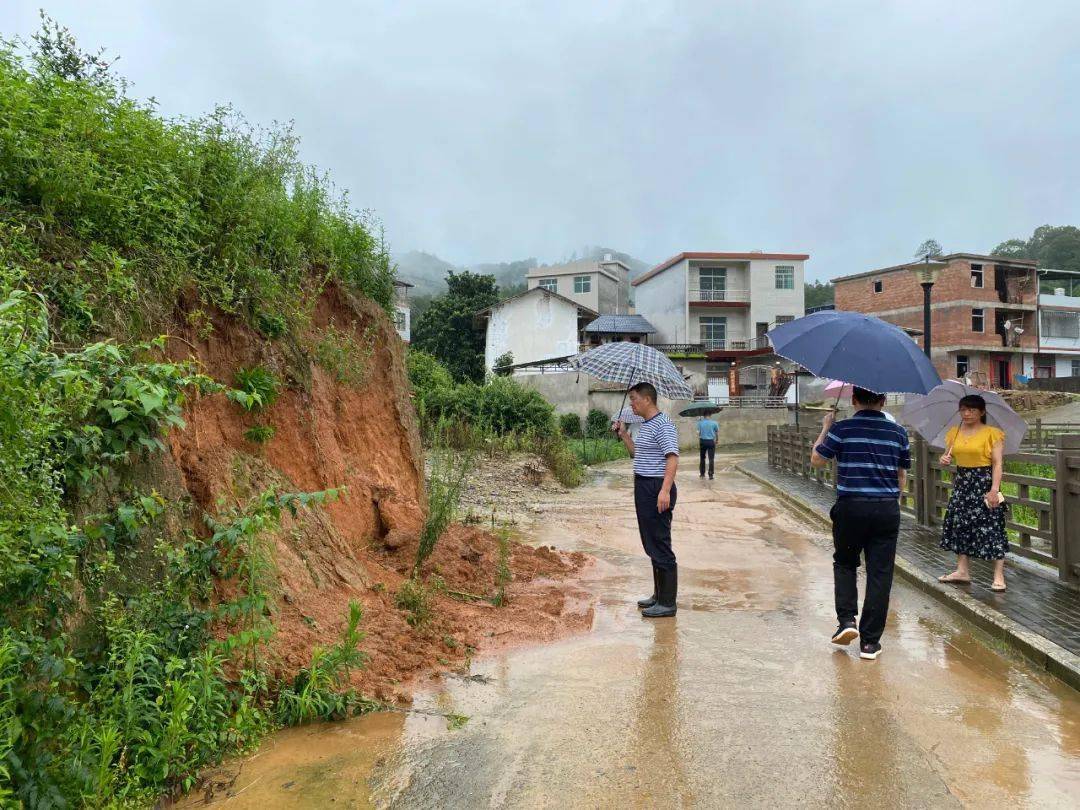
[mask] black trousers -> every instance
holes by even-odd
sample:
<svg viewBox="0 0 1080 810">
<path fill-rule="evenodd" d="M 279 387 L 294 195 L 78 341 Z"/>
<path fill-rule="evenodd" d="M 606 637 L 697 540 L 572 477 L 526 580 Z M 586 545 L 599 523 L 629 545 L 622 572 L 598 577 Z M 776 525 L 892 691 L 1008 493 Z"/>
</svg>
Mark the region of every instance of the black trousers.
<svg viewBox="0 0 1080 810">
<path fill-rule="evenodd" d="M 714 463 L 715 449 L 716 445 L 715 440 L 705 440 L 703 438 L 700 442 L 700 475 L 704 476 L 706 472 L 706 455 L 708 458 L 708 474 L 710 478 L 714 476 Z"/>
<path fill-rule="evenodd" d="M 839 622 L 853 621 L 858 611 L 858 598 L 856 572 L 860 562 L 860 554 L 865 554 L 867 579 L 866 591 L 859 626 L 862 642 L 871 643 L 879 641 L 885 627 L 891 589 L 900 519 L 899 501 L 893 499 L 876 501 L 852 499 L 839 499 L 830 512 L 833 525 L 834 553 L 834 591 L 836 612 Z"/>
<path fill-rule="evenodd" d="M 677 498 L 677 488 L 673 483 L 670 494 L 670 508 L 662 513 L 657 511 L 657 498 L 664 482 L 662 477 L 653 477 L 635 476 L 634 485 L 635 506 L 639 530 L 644 550 L 656 568 L 670 570 L 676 568 L 676 558 L 672 549 L 671 530 L 673 514 Z"/>
</svg>

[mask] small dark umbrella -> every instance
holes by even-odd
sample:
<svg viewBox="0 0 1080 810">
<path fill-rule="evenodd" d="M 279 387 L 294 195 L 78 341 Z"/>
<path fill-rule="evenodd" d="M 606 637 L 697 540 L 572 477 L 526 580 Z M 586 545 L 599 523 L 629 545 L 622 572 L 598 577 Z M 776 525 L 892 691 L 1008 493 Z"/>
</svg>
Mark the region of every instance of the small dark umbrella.
<svg viewBox="0 0 1080 810">
<path fill-rule="evenodd" d="M 843 311 L 825 311 L 815 313 L 778 326 L 766 334 L 777 354 L 799 364 L 818 376 L 841 380 L 877 393 L 901 392 L 925 394 L 942 382 L 933 365 L 916 343 L 899 327 L 869 315 Z"/>
<path fill-rule="evenodd" d="M 715 414 L 723 410 L 722 407 L 710 402 L 697 402 L 679 411 L 679 415 L 684 417 L 703 416 Z"/>
</svg>

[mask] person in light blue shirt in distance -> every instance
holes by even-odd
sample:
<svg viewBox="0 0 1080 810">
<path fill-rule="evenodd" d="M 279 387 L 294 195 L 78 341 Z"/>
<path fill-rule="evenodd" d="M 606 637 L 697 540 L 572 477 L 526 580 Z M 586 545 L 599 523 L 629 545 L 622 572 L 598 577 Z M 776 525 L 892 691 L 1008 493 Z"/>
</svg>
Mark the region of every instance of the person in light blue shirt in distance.
<svg viewBox="0 0 1080 810">
<path fill-rule="evenodd" d="M 706 470 L 706 455 L 708 458 L 708 477 L 711 481 L 714 476 L 714 461 L 716 442 L 719 426 L 717 422 L 709 417 L 702 415 L 697 424 L 699 435 L 700 461 L 699 469 L 701 478 L 705 478 Z"/>
</svg>

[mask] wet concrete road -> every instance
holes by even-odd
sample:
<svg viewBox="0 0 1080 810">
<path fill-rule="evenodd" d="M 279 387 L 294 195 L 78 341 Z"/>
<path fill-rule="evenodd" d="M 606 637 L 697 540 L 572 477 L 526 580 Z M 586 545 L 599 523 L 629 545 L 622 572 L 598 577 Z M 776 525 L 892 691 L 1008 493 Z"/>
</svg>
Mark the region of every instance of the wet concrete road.
<svg viewBox="0 0 1080 810">
<path fill-rule="evenodd" d="M 651 584 L 634 522 L 627 469 L 620 467 L 570 496 L 536 531 L 537 542 L 590 552 L 602 560 L 587 582 L 599 598 L 595 628 L 589 635 L 475 662 L 472 672 L 491 678 L 487 683 L 454 679 L 416 698 L 416 709 L 461 713 L 472 718 L 464 728 L 449 731 L 444 718 L 420 714 L 375 716 L 333 725 L 290 730 L 275 737 L 245 764 L 229 807 L 712 807 L 1080 807 L 1080 694 L 1033 670 L 924 595 L 897 581 L 881 659 L 861 662 L 855 648 L 836 652 L 827 642 L 833 626 L 829 545 L 825 536 L 786 512 L 761 487 L 735 472 L 719 472 L 715 482 L 683 477 L 674 523 L 682 589 L 677 619 L 641 620 L 632 602 Z"/>
</svg>

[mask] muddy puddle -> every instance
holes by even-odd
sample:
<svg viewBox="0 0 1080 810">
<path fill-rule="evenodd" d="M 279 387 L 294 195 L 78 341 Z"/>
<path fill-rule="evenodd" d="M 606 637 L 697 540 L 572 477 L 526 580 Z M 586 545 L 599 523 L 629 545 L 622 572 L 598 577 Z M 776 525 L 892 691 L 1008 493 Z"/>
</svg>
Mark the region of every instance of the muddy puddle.
<svg viewBox="0 0 1080 810">
<path fill-rule="evenodd" d="M 647 587 L 649 573 L 640 548 L 625 468 L 616 468 L 574 493 L 535 530 L 535 542 L 594 553 L 600 560 L 587 582 L 598 600 L 593 632 L 543 647 L 520 649 L 473 662 L 474 679 L 450 678 L 416 695 L 413 713 L 379 715 L 279 732 L 254 755 L 224 770 L 228 782 L 210 804 L 235 808 L 366 807 L 915 807 L 1075 807 L 1080 793 L 1080 695 L 1026 665 L 921 593 L 897 581 L 881 659 L 869 663 L 827 644 L 833 626 L 830 559 L 827 538 L 782 510 L 758 485 L 736 473 L 722 471 L 714 482 L 682 481 L 675 525 L 680 567 L 680 612 L 676 619 L 650 622 L 639 617 L 632 603 Z M 468 715 L 465 726 L 452 729 L 443 714 Z M 204 806 L 203 797 L 191 796 L 182 806 Z"/>
</svg>

